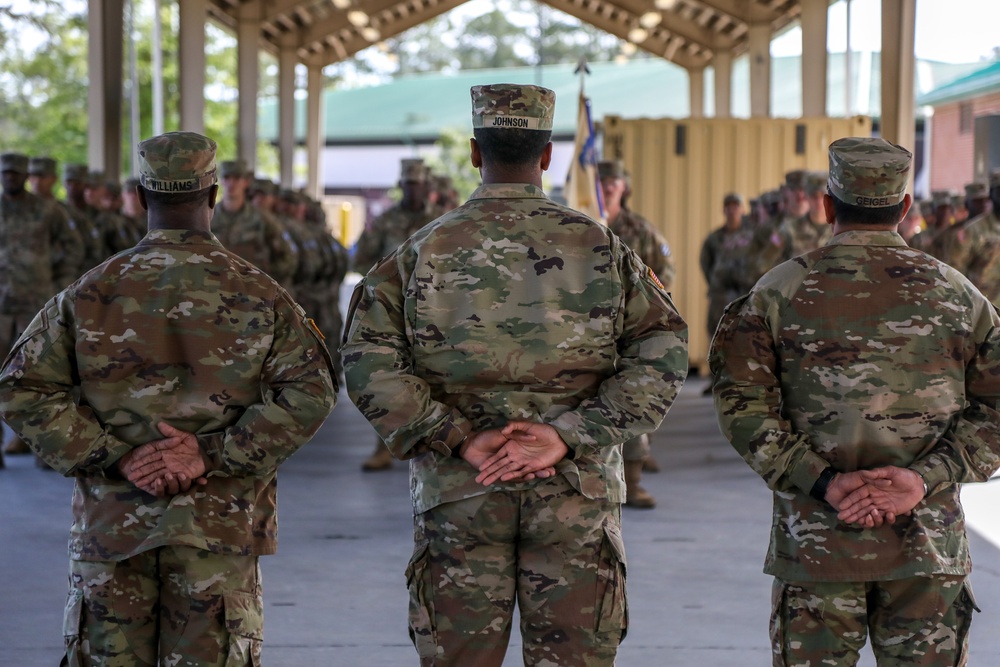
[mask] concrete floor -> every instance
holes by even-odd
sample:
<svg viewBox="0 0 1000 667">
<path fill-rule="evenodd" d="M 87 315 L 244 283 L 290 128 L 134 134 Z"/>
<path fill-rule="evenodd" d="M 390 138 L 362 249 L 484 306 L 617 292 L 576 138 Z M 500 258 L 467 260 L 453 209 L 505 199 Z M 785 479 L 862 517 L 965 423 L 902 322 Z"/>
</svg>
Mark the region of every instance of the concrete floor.
<svg viewBox="0 0 1000 667">
<path fill-rule="evenodd" d="M 664 472 L 646 475 L 643 482 L 660 502 L 654 511 L 624 509 L 623 518 L 629 569 L 630 631 L 618 654 L 621 667 L 750 667 L 770 664 L 767 630 L 771 579 L 761 572 L 770 523 L 770 492 L 719 435 L 710 398 L 700 396 L 705 380 L 691 378 L 654 440 L 654 452 Z M 284 464 L 279 475 L 279 554 L 263 558 L 266 620 L 264 663 L 273 667 L 393 667 L 418 664 L 406 630 L 407 598 L 403 574 L 412 546 L 407 471 L 400 463 L 387 473 L 361 474 L 359 465 L 372 449 L 371 429 L 342 392 L 340 403 L 315 439 Z M 71 480 L 34 468 L 30 457 L 7 457 L 8 469 L 0 472 L 0 667 L 50 667 L 58 664 L 62 643 L 61 616 L 66 590 L 66 550 Z M 969 486 L 967 505 L 976 570 L 972 578 L 982 612 L 974 623 L 970 666 L 983 667 L 997 665 L 1000 645 L 1000 483 Z M 519 639 L 514 638 L 504 666 L 521 665 Z M 871 667 L 875 661 L 867 653 L 860 664 Z"/>
</svg>

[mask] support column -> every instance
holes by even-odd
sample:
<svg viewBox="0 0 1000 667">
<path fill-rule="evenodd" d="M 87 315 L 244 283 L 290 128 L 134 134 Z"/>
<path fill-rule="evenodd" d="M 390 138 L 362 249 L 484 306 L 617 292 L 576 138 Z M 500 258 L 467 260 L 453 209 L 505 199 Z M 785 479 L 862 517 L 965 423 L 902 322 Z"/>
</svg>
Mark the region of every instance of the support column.
<svg viewBox="0 0 1000 667">
<path fill-rule="evenodd" d="M 295 69 L 297 62 L 294 35 L 288 35 L 280 45 L 278 58 L 279 64 L 279 130 L 278 134 L 280 173 L 280 184 L 286 188 L 291 188 L 293 183 L 293 172 L 295 141 Z"/>
<path fill-rule="evenodd" d="M 750 80 L 750 117 L 770 117 L 771 77 L 771 61 L 770 52 L 771 30 L 770 23 L 754 23 L 749 26 L 748 33 L 748 49 Z"/>
<path fill-rule="evenodd" d="M 716 51 L 712 61 L 714 70 L 715 117 L 720 118 L 731 118 L 732 53 L 720 49 Z"/>
<path fill-rule="evenodd" d="M 688 70 L 689 80 L 689 107 L 690 111 L 689 116 L 692 118 L 704 118 L 704 69 L 698 69 L 696 70 Z"/>
<path fill-rule="evenodd" d="M 828 0 L 801 0 L 802 54 L 802 117 L 821 117 L 827 115 L 828 26 Z"/>
<path fill-rule="evenodd" d="M 323 71 L 320 65 L 310 65 L 308 69 L 308 88 L 306 141 L 308 157 L 308 194 L 319 200 L 325 192 L 325 185 L 323 181 L 322 160 L 323 149 L 325 145 Z"/>
<path fill-rule="evenodd" d="M 914 90 L 915 64 L 914 51 L 916 0 L 882 0 L 881 99 L 881 136 L 891 142 L 898 144 L 911 151 L 915 149 Z"/>
<path fill-rule="evenodd" d="M 261 14 L 260 0 L 252 0 L 239 6 L 237 34 L 238 102 L 237 156 L 245 160 L 251 173 L 255 172 L 257 143 L 257 109 L 259 82 L 259 50 Z"/>
<path fill-rule="evenodd" d="M 206 63 L 205 54 L 205 26 L 207 19 L 207 0 L 178 0 L 179 16 L 179 33 L 178 38 L 180 105 L 180 130 L 201 133 L 205 131 L 204 118 L 205 100 L 204 96 Z"/>
<path fill-rule="evenodd" d="M 123 62 L 124 0 L 88 0 L 88 28 L 89 32 L 88 65 L 89 86 L 88 99 L 88 164 L 91 169 L 104 171 L 108 179 L 119 180 L 121 173 L 121 159 Z"/>
</svg>

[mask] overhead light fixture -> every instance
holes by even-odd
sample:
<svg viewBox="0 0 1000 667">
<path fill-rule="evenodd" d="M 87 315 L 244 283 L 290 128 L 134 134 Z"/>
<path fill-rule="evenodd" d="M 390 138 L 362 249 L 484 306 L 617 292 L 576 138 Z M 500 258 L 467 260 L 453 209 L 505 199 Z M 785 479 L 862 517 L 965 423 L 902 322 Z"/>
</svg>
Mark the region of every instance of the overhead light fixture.
<svg viewBox="0 0 1000 667">
<path fill-rule="evenodd" d="M 677 0 L 654 0 L 654 5 L 657 9 L 662 10 L 670 10 L 674 8 Z"/>
<path fill-rule="evenodd" d="M 662 15 L 657 11 L 649 11 L 640 16 L 639 21 L 640 26 L 647 29 L 652 29 L 661 23 L 662 19 Z"/>
<path fill-rule="evenodd" d="M 646 40 L 648 36 L 648 32 L 646 29 L 639 27 L 630 30 L 627 35 L 628 40 L 636 44 L 640 43 Z"/>
<path fill-rule="evenodd" d="M 613 62 L 618 65 L 622 65 L 626 64 L 629 60 L 628 56 L 623 53 L 619 53 L 614 56 Z"/>
<path fill-rule="evenodd" d="M 361 29 L 360 32 L 363 38 L 370 42 L 374 43 L 379 41 L 381 39 L 381 35 L 380 31 L 373 27 L 368 26 Z"/>
<path fill-rule="evenodd" d="M 352 25 L 359 28 L 367 25 L 369 21 L 369 17 L 364 11 L 358 10 L 353 10 L 347 13 L 347 20 Z"/>
<path fill-rule="evenodd" d="M 637 53 L 638 49 L 635 43 L 629 42 L 624 42 L 621 47 L 620 52 L 626 56 L 631 56 Z"/>
<path fill-rule="evenodd" d="M 351 0 L 332 0 L 333 6 L 337 9 L 344 10 L 351 6 Z"/>
</svg>

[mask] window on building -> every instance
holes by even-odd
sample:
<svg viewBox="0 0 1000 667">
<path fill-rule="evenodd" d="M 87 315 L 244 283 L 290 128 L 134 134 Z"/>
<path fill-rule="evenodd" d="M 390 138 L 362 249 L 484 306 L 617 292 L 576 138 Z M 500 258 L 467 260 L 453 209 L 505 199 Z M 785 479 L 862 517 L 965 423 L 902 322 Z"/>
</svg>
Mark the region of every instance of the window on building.
<svg viewBox="0 0 1000 667">
<path fill-rule="evenodd" d="M 968 134 L 972 133 L 974 129 L 973 108 L 971 102 L 960 103 L 959 110 L 959 128 L 960 134 Z"/>
</svg>

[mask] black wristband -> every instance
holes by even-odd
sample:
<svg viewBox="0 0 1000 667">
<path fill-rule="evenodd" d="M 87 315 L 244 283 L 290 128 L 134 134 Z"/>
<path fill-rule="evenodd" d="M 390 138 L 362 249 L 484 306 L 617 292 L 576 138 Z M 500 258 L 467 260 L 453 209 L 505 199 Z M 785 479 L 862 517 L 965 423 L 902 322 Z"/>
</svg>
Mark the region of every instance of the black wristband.
<svg viewBox="0 0 1000 667">
<path fill-rule="evenodd" d="M 832 467 L 826 467 L 820 474 L 809 493 L 810 496 L 822 502 L 826 502 L 825 498 L 829 485 L 837 473 Z"/>
</svg>

